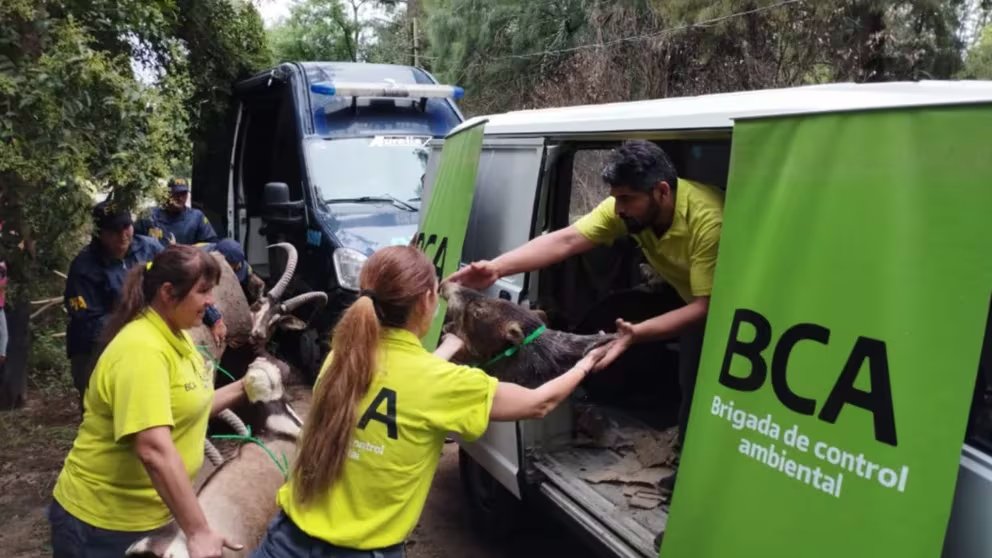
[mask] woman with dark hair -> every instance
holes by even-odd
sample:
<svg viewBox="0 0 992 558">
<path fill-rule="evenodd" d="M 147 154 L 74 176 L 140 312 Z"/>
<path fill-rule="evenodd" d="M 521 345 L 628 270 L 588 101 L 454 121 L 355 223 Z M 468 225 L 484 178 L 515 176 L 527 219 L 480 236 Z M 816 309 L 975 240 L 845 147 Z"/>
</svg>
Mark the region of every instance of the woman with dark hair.
<svg viewBox="0 0 992 558">
<path fill-rule="evenodd" d="M 174 244 L 159 254 L 149 263 L 133 267 L 126 278 L 117 308 L 108 320 L 103 334 L 108 341 L 98 360 L 86 390 L 83 421 L 54 488 L 54 500 L 49 511 L 54 558 L 97 558 L 122 556 L 129 545 L 175 518 L 187 538 L 191 557 L 221 557 L 222 547 L 241 548 L 210 529 L 195 497 L 192 481 L 202 464 L 208 417 L 244 398 L 243 379 L 215 391 L 210 373 L 186 330 L 200 323 L 221 273 L 216 260 L 200 249 Z"/>
<path fill-rule="evenodd" d="M 433 265 L 418 249 L 396 246 L 378 250 L 365 262 L 360 275 L 361 297 L 343 314 L 332 335 L 332 350 L 318 378 L 290 480 L 278 492 L 280 511 L 253 557 L 260 558 L 404 556 L 403 543 L 418 521 L 437 467 L 445 436 L 451 431 L 470 441 L 482 436 L 491 420 L 510 421 L 545 416 L 575 389 L 605 352 L 605 348 L 593 351 L 564 374 L 535 389 L 501 382 L 478 369 L 448 363 L 462 343 L 449 336 L 432 356 L 418 340 L 428 331 L 438 305 L 438 286 Z"/>
</svg>

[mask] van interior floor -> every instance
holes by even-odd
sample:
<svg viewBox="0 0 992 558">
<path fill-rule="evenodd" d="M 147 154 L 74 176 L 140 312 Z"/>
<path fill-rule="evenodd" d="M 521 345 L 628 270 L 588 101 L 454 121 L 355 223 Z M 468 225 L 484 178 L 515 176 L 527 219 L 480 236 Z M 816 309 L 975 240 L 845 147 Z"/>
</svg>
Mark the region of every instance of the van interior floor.
<svg viewBox="0 0 992 558">
<path fill-rule="evenodd" d="M 662 480 L 673 474 L 677 459 L 677 427 L 672 427 L 662 431 L 656 430 L 621 410 L 600 405 L 578 405 L 574 408 L 576 431 L 570 444 L 535 453 L 534 464 L 549 483 L 603 522 L 607 528 L 631 547 L 648 556 L 657 555 L 653 542 L 656 536 L 665 530 L 668 516 L 668 492 L 659 486 Z"/>
</svg>

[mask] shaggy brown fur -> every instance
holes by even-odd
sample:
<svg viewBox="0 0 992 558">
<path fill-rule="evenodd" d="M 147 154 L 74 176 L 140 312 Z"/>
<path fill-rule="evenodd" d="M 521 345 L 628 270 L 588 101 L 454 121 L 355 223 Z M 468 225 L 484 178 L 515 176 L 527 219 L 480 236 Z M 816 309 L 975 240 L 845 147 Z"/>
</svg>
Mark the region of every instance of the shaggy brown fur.
<svg viewBox="0 0 992 558">
<path fill-rule="evenodd" d="M 615 336 L 606 334 L 580 335 L 548 329 L 533 342 L 523 346 L 513 355 L 485 365 L 491 359 L 511 346 L 522 344 L 526 337 L 543 324 L 539 314 L 514 303 L 488 297 L 477 291 L 446 282 L 442 287 L 442 294 L 448 303 L 446 331 L 457 336 L 465 342 L 465 350 L 454 359 L 459 362 L 481 366 L 490 374 L 504 381 L 513 382 L 528 387 L 535 387 L 567 371 L 590 350 L 612 340 Z"/>
</svg>

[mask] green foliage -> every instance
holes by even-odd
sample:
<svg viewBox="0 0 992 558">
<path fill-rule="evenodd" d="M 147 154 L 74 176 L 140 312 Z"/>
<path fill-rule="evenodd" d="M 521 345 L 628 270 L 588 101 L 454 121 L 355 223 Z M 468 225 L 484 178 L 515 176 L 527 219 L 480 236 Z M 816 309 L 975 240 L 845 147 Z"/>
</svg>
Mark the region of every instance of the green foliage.
<svg viewBox="0 0 992 558">
<path fill-rule="evenodd" d="M 565 55 L 554 52 L 535 56 L 517 57 L 512 55 L 568 49 L 576 44 L 586 26 L 587 18 L 598 2 L 587 0 L 557 0 L 545 2 L 489 2 L 485 0 L 438 0 L 430 4 L 425 23 L 429 44 L 428 53 L 432 68 L 441 81 L 466 87 L 466 105 L 480 111 L 507 109 L 517 95 L 506 95 L 507 91 L 524 92 L 533 89 L 534 84 L 549 76 L 549 71 L 565 59 Z M 487 95 L 488 90 L 497 93 L 499 97 Z"/>
<path fill-rule="evenodd" d="M 85 30 L 95 50 L 131 56 L 147 65 L 153 63 L 169 50 L 168 44 L 171 38 L 171 26 L 177 14 L 175 0 L 70 0 L 50 1 L 37 3 L 45 5 L 50 18 L 57 20 L 72 18 Z"/>
<path fill-rule="evenodd" d="M 332 61 L 341 60 L 354 61 L 358 59 L 358 46 L 354 42 L 356 28 L 354 23 L 339 0 L 306 0 L 293 6 L 286 21 L 269 30 L 269 40 L 277 61 Z"/>
<path fill-rule="evenodd" d="M 965 60 L 964 67 L 958 76 L 966 79 L 992 79 L 992 24 L 985 27 L 979 39 L 976 43 L 968 52 Z"/>
<path fill-rule="evenodd" d="M 85 225 L 94 190 L 112 186 L 126 203 L 133 200 L 167 171 L 170 164 L 184 157 L 185 131 L 183 88 L 158 88 L 140 83 L 133 77 L 128 53 L 94 49 L 99 42 L 76 17 L 55 18 L 42 7 L 11 13 L 0 27 L 0 176 L 3 184 L 3 210 L 6 233 L 2 238 L 4 252 L 10 255 L 13 289 L 34 284 L 29 278 L 51 273 L 47 269 L 63 269 L 77 246 L 64 240 Z"/>
<path fill-rule="evenodd" d="M 236 80 L 271 63 L 260 16 L 247 0 L 3 0 L 0 4 L 0 223 L 0 255 L 9 262 L 10 281 L 8 297 L 15 309 L 31 300 L 61 295 L 63 283 L 54 272 L 63 272 L 90 234 L 89 212 L 95 197 L 111 190 L 118 203 L 134 210 L 137 200 L 147 198 L 171 173 L 189 174 L 194 149 L 204 152 L 211 130 L 223 128 L 230 111 L 231 84 Z M 64 352 L 64 314 L 59 305 L 31 322 L 28 355 L 31 383 L 43 391 L 61 392 L 69 387 Z"/>
<path fill-rule="evenodd" d="M 195 151 L 203 151 L 211 131 L 221 126 L 229 115 L 232 84 L 237 80 L 272 65 L 272 58 L 260 15 L 247 0 L 176 0 L 178 4 L 178 21 L 175 30 L 176 38 L 181 39 L 188 62 L 188 73 L 193 88 L 188 106 Z"/>
<path fill-rule="evenodd" d="M 624 3 L 601 0 L 557 0 L 545 2 L 462 0 L 433 0 L 422 5 L 424 28 L 429 39 L 425 58 L 442 80 L 466 87 L 465 108 L 471 113 L 567 104 L 615 101 L 783 86 L 830 81 L 872 81 L 946 78 L 954 75 L 961 63 L 960 24 L 974 0 L 835 0 L 791 2 L 780 0 L 632 0 Z"/>
<path fill-rule="evenodd" d="M 60 335 L 64 330 L 63 312 L 60 307 L 47 310 L 40 323 L 33 324 L 32 331 L 33 338 L 32 349 L 28 363 L 28 367 L 31 372 L 29 379 L 31 387 L 47 394 L 69 393 L 74 391 L 70 371 L 70 364 L 65 355 L 64 337 Z"/>
<path fill-rule="evenodd" d="M 10 262 L 13 296 L 41 295 L 39 277 L 51 277 L 53 270 L 64 271 L 88 233 L 88 212 L 95 194 L 113 189 L 114 197 L 130 207 L 172 173 L 190 169 L 191 137 L 203 144 L 206 130 L 219 124 L 228 112 L 231 82 L 271 62 L 260 17 L 250 3 L 240 0 L 7 0 L 0 5 L 0 216 L 5 224 L 0 248 Z"/>
<path fill-rule="evenodd" d="M 422 25 L 422 19 L 406 10 L 402 10 L 394 15 L 390 20 L 376 22 L 372 26 L 372 31 L 376 39 L 374 43 L 365 49 L 365 58 L 368 62 L 377 63 L 424 66 L 424 60 L 419 58 L 415 61 L 414 54 L 413 24 L 416 18 L 418 27 Z M 420 28 L 416 46 L 420 53 L 424 52 L 426 37 Z"/>
</svg>

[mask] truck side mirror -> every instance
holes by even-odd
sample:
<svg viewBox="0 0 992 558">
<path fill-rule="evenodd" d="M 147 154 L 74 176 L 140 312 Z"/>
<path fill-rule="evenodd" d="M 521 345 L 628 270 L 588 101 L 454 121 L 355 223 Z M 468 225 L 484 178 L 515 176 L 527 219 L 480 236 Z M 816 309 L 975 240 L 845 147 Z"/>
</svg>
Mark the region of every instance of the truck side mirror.
<svg viewBox="0 0 992 558">
<path fill-rule="evenodd" d="M 277 182 L 270 182 L 265 184 L 263 194 L 263 218 L 266 222 L 284 224 L 297 224 L 303 222 L 305 207 L 303 200 L 290 201 L 290 191 L 287 183 Z"/>
</svg>

